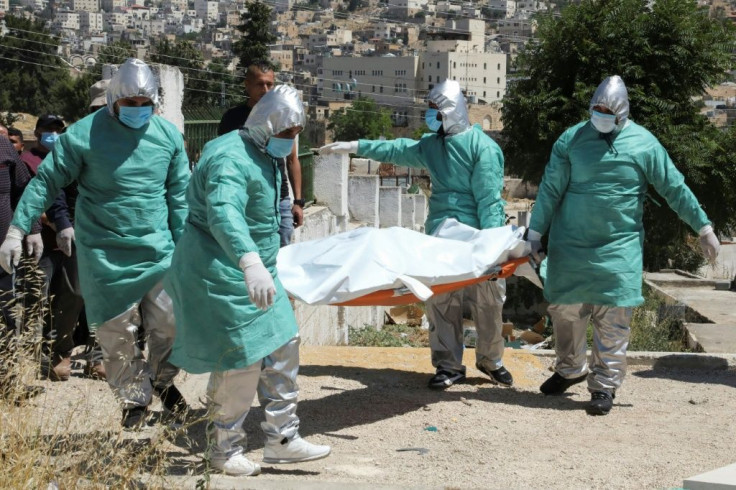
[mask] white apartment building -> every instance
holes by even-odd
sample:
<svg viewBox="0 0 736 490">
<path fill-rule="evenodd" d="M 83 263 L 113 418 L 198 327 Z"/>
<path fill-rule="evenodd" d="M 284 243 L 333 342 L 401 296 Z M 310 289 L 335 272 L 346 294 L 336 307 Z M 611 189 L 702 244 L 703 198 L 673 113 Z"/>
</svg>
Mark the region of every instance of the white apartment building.
<svg viewBox="0 0 736 490">
<path fill-rule="evenodd" d="M 162 8 L 169 10 L 186 11 L 188 8 L 188 0 L 164 0 L 162 4 Z"/>
<path fill-rule="evenodd" d="M 79 12 L 80 26 L 81 31 L 86 34 L 93 33 L 98 33 L 104 30 L 103 18 L 103 14 L 100 12 L 95 12 L 83 11 Z"/>
<path fill-rule="evenodd" d="M 389 14 L 404 19 L 412 17 L 418 12 L 423 9 L 422 4 L 431 2 L 419 0 L 391 0 L 390 4 Z"/>
<path fill-rule="evenodd" d="M 55 30 L 80 30 L 80 18 L 79 13 L 70 11 L 60 11 L 56 13 L 54 20 L 52 24 Z"/>
<path fill-rule="evenodd" d="M 489 0 L 487 4 L 490 9 L 495 11 L 502 12 L 505 18 L 510 18 L 514 17 L 516 12 L 517 6 L 517 2 L 514 0 Z"/>
<path fill-rule="evenodd" d="M 0 12 L 4 12 L 8 10 L 9 10 L 9 0 L 0 0 Z"/>
<path fill-rule="evenodd" d="M 386 57 L 340 57 L 324 58 L 322 69 L 318 71 L 318 92 L 321 100 L 342 100 L 366 96 L 371 98 L 380 104 L 385 104 L 399 108 L 413 105 L 420 87 L 418 74 L 420 63 L 419 57 L 415 56 L 402 57 L 384 56 Z"/>
<path fill-rule="evenodd" d="M 124 8 L 127 4 L 126 0 L 100 0 L 100 4 L 102 9 L 106 12 L 113 12 L 114 10 Z"/>
<path fill-rule="evenodd" d="M 72 10 L 75 11 L 96 12 L 100 12 L 100 0 L 72 0 Z"/>
<path fill-rule="evenodd" d="M 506 73 L 507 55 L 502 53 L 487 53 L 450 51 L 452 52 L 428 52 L 422 54 L 420 79 L 419 86 L 422 90 L 430 90 L 438 83 L 448 79 L 456 80 L 461 86 L 470 102 L 490 102 L 502 99 L 505 95 L 506 85 Z"/>
<path fill-rule="evenodd" d="M 132 23 L 132 17 L 130 13 L 124 12 L 107 12 L 103 14 L 103 21 L 105 25 L 115 25 L 127 26 Z"/>
<path fill-rule="evenodd" d="M 510 37 L 532 37 L 536 29 L 536 21 L 529 19 L 523 19 L 516 17 L 509 19 L 500 19 L 497 24 L 497 30 L 500 35 Z"/>
<path fill-rule="evenodd" d="M 274 62 L 279 63 L 281 71 L 293 71 L 294 65 L 294 61 L 293 50 L 289 49 L 270 49 L 270 59 Z"/>
<path fill-rule="evenodd" d="M 214 1 L 204 0 L 195 0 L 194 5 L 196 13 L 196 16 L 206 22 L 217 22 L 219 18 L 219 7 L 218 2 Z"/>
<path fill-rule="evenodd" d="M 309 35 L 307 42 L 307 49 L 311 51 L 315 49 L 319 50 L 328 47 L 337 47 L 352 43 L 352 31 L 340 29 L 330 33 L 314 34 Z"/>
</svg>

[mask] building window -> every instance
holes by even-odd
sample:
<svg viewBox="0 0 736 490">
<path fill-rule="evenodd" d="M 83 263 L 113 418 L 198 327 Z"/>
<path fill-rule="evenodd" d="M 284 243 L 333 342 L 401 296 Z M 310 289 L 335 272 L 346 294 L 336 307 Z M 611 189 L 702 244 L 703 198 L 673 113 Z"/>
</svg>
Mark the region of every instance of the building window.
<svg viewBox="0 0 736 490">
<path fill-rule="evenodd" d="M 383 88 L 385 88 L 381 85 L 379 88 L 381 94 L 382 92 L 383 94 Z"/>
<path fill-rule="evenodd" d="M 501 68 L 501 66 L 500 62 L 497 66 L 497 68 L 500 72 Z"/>
<path fill-rule="evenodd" d="M 497 77 L 497 84 L 500 85 L 500 77 Z"/>
<path fill-rule="evenodd" d="M 376 89 L 375 91 L 375 86 L 372 86 L 372 92 L 375 93 Z"/>
<path fill-rule="evenodd" d="M 428 77 L 428 82 L 432 82 L 432 77 L 430 74 Z"/>
<path fill-rule="evenodd" d="M 497 91 L 497 98 L 500 98 L 500 93 L 501 92 Z"/>
<path fill-rule="evenodd" d="M 486 97 L 486 91 L 483 91 L 483 97 Z"/>
<path fill-rule="evenodd" d="M 456 62 L 453 62 L 453 68 L 456 68 Z"/>
<path fill-rule="evenodd" d="M 486 84 L 487 82 L 486 81 L 486 77 L 483 78 L 483 83 Z"/>
<path fill-rule="evenodd" d="M 437 69 L 440 69 L 440 62 L 437 62 Z"/>
</svg>

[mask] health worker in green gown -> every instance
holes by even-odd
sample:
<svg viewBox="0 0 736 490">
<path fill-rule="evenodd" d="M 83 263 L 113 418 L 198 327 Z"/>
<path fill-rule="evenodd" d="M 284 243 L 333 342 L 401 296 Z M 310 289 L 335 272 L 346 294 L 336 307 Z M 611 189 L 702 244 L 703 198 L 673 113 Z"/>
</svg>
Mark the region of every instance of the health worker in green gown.
<svg viewBox="0 0 736 490">
<path fill-rule="evenodd" d="M 246 432 L 243 425 L 257 390 L 266 419 L 261 425 L 266 437 L 263 460 L 267 463 L 293 463 L 326 457 L 330 452 L 330 446 L 312 444 L 299 437 L 299 419 L 296 413 L 298 393 L 299 339 L 295 316 L 287 295 L 277 276 L 276 259 L 280 244 L 279 228 L 280 174 L 277 161 L 291 154 L 295 138 L 305 125 L 304 109 L 298 91 L 283 85 L 265 94 L 253 108 L 242 129 L 224 134 L 207 144 L 194 171 L 188 191 L 189 217 L 165 281 L 165 287 L 171 295 L 177 320 L 177 334 L 171 359 L 174 364 L 191 373 L 211 373 L 207 390 L 211 420 L 208 426 L 208 458 L 212 466 L 230 475 L 257 475 L 261 467 L 244 456 Z"/>
<path fill-rule="evenodd" d="M 144 421 L 153 391 L 160 395 L 165 409 L 180 414 L 186 409 L 186 402 L 172 383 L 178 369 L 168 362 L 175 331 L 171 300 L 163 289 L 162 279 L 169 266 L 176 242 L 182 233 L 187 213 L 185 194 L 190 172 L 182 135 L 173 124 L 153 113 L 158 101 L 158 84 L 150 68 L 142 61 L 131 58 L 121 65 L 111 80 L 107 93 L 107 105 L 69 127 L 43 161 L 16 209 L 10 230 L 0 250 L 0 263 L 8 271 L 17 254 L 20 240 L 63 188 L 76 180 L 79 193 L 76 205 L 75 236 L 80 285 L 90 326 L 94 330 L 102 350 L 108 382 L 123 408 L 123 427 L 138 428 Z M 146 361 L 138 345 L 138 330 L 141 326 L 146 331 L 149 355 Z"/>
<path fill-rule="evenodd" d="M 321 154 L 340 153 L 352 153 L 379 161 L 405 166 L 428 169 L 431 177 L 432 188 L 425 228 L 427 234 L 432 234 L 444 219 L 451 218 L 478 229 L 505 226 L 504 202 L 501 196 L 503 185 L 504 159 L 500 147 L 476 125 L 470 125 L 465 98 L 457 81 L 447 80 L 432 88 L 428 96 L 429 107 L 425 116 L 426 124 L 432 132 L 425 135 L 419 140 L 401 138 L 389 141 L 364 140 L 332 143 L 321 148 Z M 443 389 L 465 380 L 467 368 L 462 364 L 463 348 L 463 317 L 464 303 L 469 306 L 475 322 L 478 335 L 476 350 L 476 368 L 490 377 L 492 382 L 511 387 L 514 378 L 503 365 L 502 310 L 505 299 L 505 280 L 485 282 L 453 292 L 434 296 L 426 301 L 432 358 L 436 373 L 428 382 L 430 389 Z"/>
<path fill-rule="evenodd" d="M 642 291 L 643 203 L 650 183 L 679 216 L 698 234 L 704 255 L 714 262 L 720 246 L 708 218 L 663 147 L 649 131 L 629 119 L 629 101 L 625 84 L 618 75 L 605 78 L 596 90 L 589 105 L 590 119 L 567 129 L 555 143 L 532 212 L 528 235 L 534 257 L 538 260 L 543 258 L 541 237 L 548 234 L 547 276 L 544 289 L 554 327 L 556 355 L 555 373 L 539 387 L 544 394 L 558 394 L 587 378 L 591 400 L 586 410 L 593 415 L 605 415 L 611 410 L 616 391 L 621 386 L 626 370 L 626 355 L 633 307 L 643 302 Z M 589 322 L 593 323 L 592 367 L 586 358 L 586 330 Z"/>
</svg>

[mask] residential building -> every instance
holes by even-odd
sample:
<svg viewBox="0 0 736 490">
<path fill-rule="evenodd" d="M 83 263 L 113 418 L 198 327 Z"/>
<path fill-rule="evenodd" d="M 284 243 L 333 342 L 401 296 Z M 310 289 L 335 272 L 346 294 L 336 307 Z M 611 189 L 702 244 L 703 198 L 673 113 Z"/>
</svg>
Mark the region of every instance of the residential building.
<svg viewBox="0 0 736 490">
<path fill-rule="evenodd" d="M 79 13 L 70 11 L 58 11 L 55 16 L 54 20 L 52 24 L 54 30 L 80 30 L 80 18 Z"/>
<path fill-rule="evenodd" d="M 419 0 L 392 0 L 389 4 L 390 6 L 389 11 L 389 15 L 402 19 L 406 19 L 414 16 L 415 14 L 423 9 L 423 4 L 430 2 Z"/>
<path fill-rule="evenodd" d="M 453 51 L 447 52 L 438 51 L 422 53 L 421 73 L 419 87 L 427 91 L 432 89 L 434 85 L 447 79 L 457 80 L 464 90 L 470 103 L 481 102 L 489 103 L 503 98 L 506 90 L 506 75 L 507 55 L 502 53 L 492 53 L 461 51 Z"/>
<path fill-rule="evenodd" d="M 95 12 L 83 11 L 79 13 L 80 25 L 80 29 L 84 34 L 99 33 L 104 30 L 103 15 L 101 12 Z"/>
<path fill-rule="evenodd" d="M 100 0 L 72 0 L 72 11 L 96 12 L 100 12 Z"/>
<path fill-rule="evenodd" d="M 205 22 L 217 22 L 219 17 L 219 13 L 218 9 L 219 7 L 218 2 L 214 1 L 206 0 L 195 0 L 194 5 L 197 17 L 201 19 Z"/>
<path fill-rule="evenodd" d="M 4 12 L 8 11 L 10 7 L 9 4 L 9 0 L 0 0 L 0 12 Z"/>
<path fill-rule="evenodd" d="M 126 0 L 100 0 L 101 8 L 106 12 L 112 12 L 124 8 L 127 4 Z"/>
<path fill-rule="evenodd" d="M 290 11 L 295 2 L 294 0 L 274 0 L 273 5 L 272 3 L 274 9 L 277 13 L 281 13 Z"/>
<path fill-rule="evenodd" d="M 350 100 L 362 95 L 369 97 L 379 103 L 401 108 L 415 103 L 415 98 L 420 87 L 418 74 L 420 63 L 418 56 L 397 57 L 393 56 L 373 57 L 342 57 L 324 58 L 323 67 L 318 72 L 318 91 L 321 100 Z"/>
<path fill-rule="evenodd" d="M 279 64 L 280 70 L 285 71 L 293 71 L 294 67 L 294 54 L 293 50 L 289 49 L 270 49 L 270 57 L 271 61 Z"/>
</svg>

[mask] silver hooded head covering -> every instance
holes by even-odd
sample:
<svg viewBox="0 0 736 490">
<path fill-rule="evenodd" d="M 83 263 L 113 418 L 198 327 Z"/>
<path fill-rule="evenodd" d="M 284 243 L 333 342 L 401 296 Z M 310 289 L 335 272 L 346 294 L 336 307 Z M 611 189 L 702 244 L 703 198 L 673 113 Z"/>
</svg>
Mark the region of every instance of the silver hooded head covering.
<svg viewBox="0 0 736 490">
<path fill-rule="evenodd" d="M 111 115 L 115 115 L 113 107 L 116 101 L 122 98 L 133 97 L 145 97 L 149 98 L 153 101 L 154 105 L 158 105 L 158 92 L 159 84 L 149 66 L 144 62 L 135 58 L 128 58 L 118 69 L 110 81 L 106 95 L 107 106 Z"/>
<path fill-rule="evenodd" d="M 614 113 L 617 117 L 617 129 L 622 129 L 628 120 L 629 112 L 629 104 L 628 93 L 624 82 L 620 76 L 616 75 L 605 78 L 597 88 L 590 102 L 589 110 L 593 111 L 593 107 L 598 105 L 606 107 Z"/>
<path fill-rule="evenodd" d="M 456 134 L 466 130 L 471 126 L 469 119 L 467 105 L 459 83 L 456 81 L 448 79 L 438 84 L 429 92 L 428 101 L 437 105 L 439 111 L 442 115 L 442 121 L 445 134 Z"/>
<path fill-rule="evenodd" d="M 257 146 L 260 150 L 264 151 L 270 137 L 283 131 L 300 125 L 303 130 L 306 121 L 303 104 L 297 90 L 287 85 L 280 85 L 266 93 L 252 109 L 241 131 L 241 135 Z"/>
</svg>

